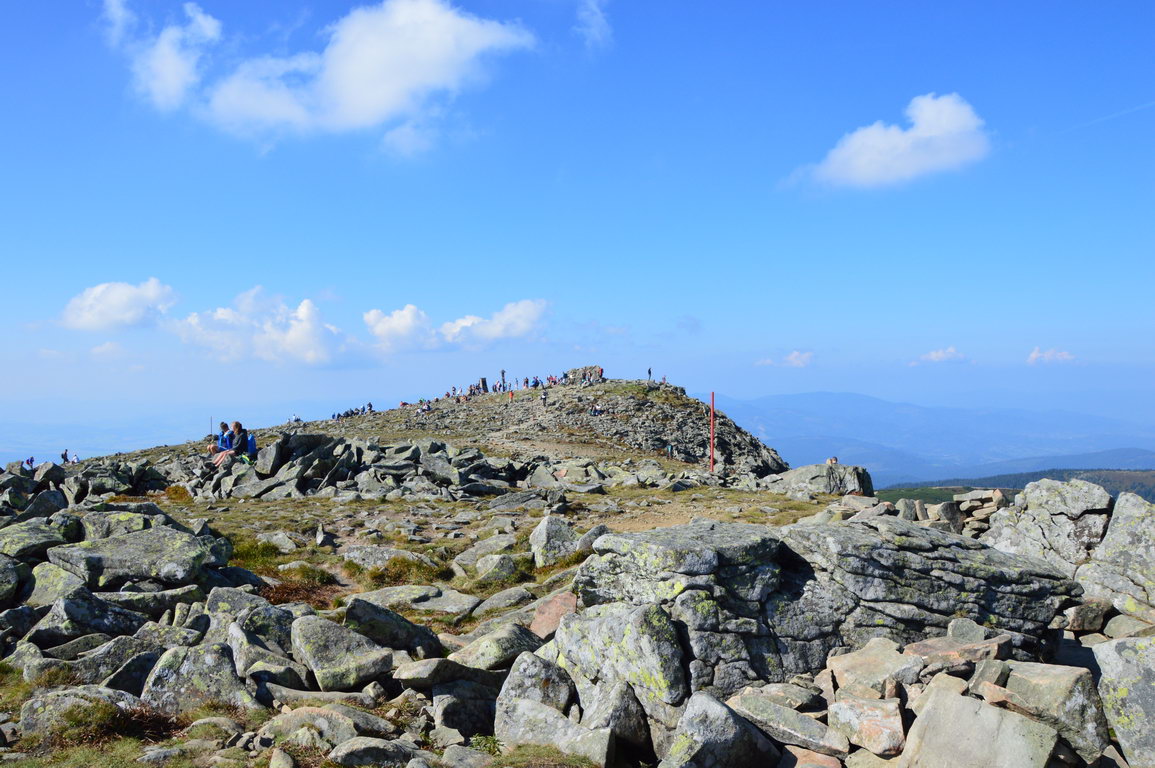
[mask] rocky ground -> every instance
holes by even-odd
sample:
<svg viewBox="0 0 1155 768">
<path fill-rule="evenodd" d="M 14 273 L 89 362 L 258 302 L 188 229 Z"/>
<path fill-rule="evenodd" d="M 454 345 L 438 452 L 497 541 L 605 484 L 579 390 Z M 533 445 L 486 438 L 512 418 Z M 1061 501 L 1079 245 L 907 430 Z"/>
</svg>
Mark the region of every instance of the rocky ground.
<svg viewBox="0 0 1155 768">
<path fill-rule="evenodd" d="M 868 475 L 850 466 L 786 468 L 772 451 L 731 425 L 724 472 L 704 472 L 696 406 L 674 388 L 607 382 L 556 393 L 557 413 L 527 400 L 512 419 L 490 400 L 447 404 L 415 435 L 408 410 L 264 433 L 257 462 L 214 469 L 193 444 L 32 471 L 13 465 L 0 476 L 0 760 L 28 766 L 461 766 L 600 766 L 1038 768 L 1155 765 L 1155 644 L 1155 507 L 1130 494 L 1115 499 L 1089 483 L 1034 483 L 1015 499 L 978 491 L 941 505 L 873 500 Z M 573 424 L 611 412 L 623 414 L 621 431 Z M 677 441 L 687 461 L 653 455 Z"/>
</svg>

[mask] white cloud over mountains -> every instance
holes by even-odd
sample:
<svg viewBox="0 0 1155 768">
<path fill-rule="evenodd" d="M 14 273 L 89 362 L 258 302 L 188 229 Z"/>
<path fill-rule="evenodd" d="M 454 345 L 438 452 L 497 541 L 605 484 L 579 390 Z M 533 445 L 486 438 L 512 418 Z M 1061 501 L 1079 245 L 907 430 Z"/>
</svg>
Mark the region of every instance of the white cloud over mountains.
<svg viewBox="0 0 1155 768">
<path fill-rule="evenodd" d="M 579 0 L 577 11 L 577 21 L 574 30 L 583 40 L 587 48 L 591 49 L 604 47 L 610 44 L 613 38 L 613 32 L 605 11 L 605 6 L 609 0 Z"/>
<path fill-rule="evenodd" d="M 167 312 L 176 302 L 175 290 L 152 277 L 138 285 L 121 282 L 108 282 L 89 287 L 68 302 L 62 316 L 62 324 L 68 328 L 91 331 L 115 329 L 152 324 Z"/>
<path fill-rule="evenodd" d="M 966 360 L 966 356 L 957 350 L 955 346 L 952 345 L 947 347 L 930 351 L 920 356 L 918 360 L 912 361 L 909 365 L 916 366 L 926 363 L 933 364 L 949 362 L 958 362 Z"/>
<path fill-rule="evenodd" d="M 370 332 L 375 336 L 381 348 L 386 351 L 417 347 L 432 347 L 441 344 L 457 344 L 474 347 L 501 340 L 526 337 L 539 329 L 548 303 L 539 299 L 527 299 L 506 304 L 487 319 L 473 314 L 442 323 L 436 330 L 427 313 L 411 304 L 389 313 L 376 309 L 365 312 L 363 319 Z"/>
<path fill-rule="evenodd" d="M 1028 356 L 1026 362 L 1030 365 L 1061 363 L 1073 362 L 1076 358 L 1073 354 L 1067 351 L 1054 348 L 1044 350 L 1037 345 Z"/>
<path fill-rule="evenodd" d="M 990 141 L 982 120 L 967 101 L 956 93 L 939 96 L 930 93 L 913 98 L 905 110 L 910 126 L 906 127 L 878 122 L 857 129 L 843 136 L 821 162 L 807 170 L 807 175 L 819 182 L 836 186 L 876 187 L 901 183 L 926 175 L 960 168 L 984 158 L 990 152 Z"/>
<path fill-rule="evenodd" d="M 140 284 L 104 283 L 86 289 L 69 301 L 60 320 L 65 327 L 85 331 L 113 331 L 130 327 L 154 325 L 177 336 L 183 343 L 204 349 L 221 361 L 256 359 L 271 362 L 317 366 L 337 363 L 355 353 L 368 352 L 370 344 L 326 321 L 318 304 L 309 298 L 294 304 L 266 293 L 259 285 L 241 294 L 229 305 L 174 318 L 168 314 L 176 302 L 175 291 L 154 277 Z M 530 337 L 541 329 L 547 305 L 543 299 L 528 299 L 509 303 L 487 317 L 470 314 L 436 325 L 425 312 L 411 303 L 389 313 L 374 308 L 361 316 L 379 354 L 452 345 L 475 349 L 502 340 Z M 91 350 L 94 357 L 110 360 L 120 344 L 111 340 Z"/>
<path fill-rule="evenodd" d="M 219 67 L 227 73 L 202 85 L 202 69 L 210 46 L 222 39 L 222 23 L 191 2 L 184 4 L 185 23 L 167 25 L 154 37 L 131 35 L 136 19 L 124 0 L 103 0 L 109 39 L 130 57 L 136 85 L 159 110 L 170 110 L 191 101 L 196 114 L 223 128 L 241 134 L 340 132 L 386 127 L 386 142 L 411 153 L 427 146 L 430 138 L 420 135 L 437 111 L 437 101 L 483 79 L 486 57 L 534 46 L 534 37 L 518 24 L 484 19 L 467 13 L 442 0 L 390 0 L 354 9 L 325 29 L 326 43 L 320 50 L 278 55 L 257 55 Z"/>
</svg>

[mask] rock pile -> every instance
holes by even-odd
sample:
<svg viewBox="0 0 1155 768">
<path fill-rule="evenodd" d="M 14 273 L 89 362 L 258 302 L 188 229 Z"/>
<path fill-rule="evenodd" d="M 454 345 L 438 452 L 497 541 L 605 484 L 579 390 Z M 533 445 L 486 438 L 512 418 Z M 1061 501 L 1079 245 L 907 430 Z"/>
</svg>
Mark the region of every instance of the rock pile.
<svg viewBox="0 0 1155 768">
<path fill-rule="evenodd" d="M 712 474 L 696 468 L 670 473 L 655 460 L 594 461 L 590 459 L 553 460 L 543 457 L 527 461 L 488 456 L 473 448 L 459 449 L 434 439 L 388 444 L 310 434 L 284 434 L 260 450 L 254 462 L 234 461 L 218 468 L 203 454 L 164 457 L 156 462 L 92 462 L 76 472 L 58 468 L 58 482 L 39 482 L 16 473 L 6 473 L 7 483 L 0 504 L 23 510 L 35 488 L 59 488 L 41 502 L 64 505 L 121 494 L 141 494 L 181 485 L 196 499 L 233 498 L 292 499 L 314 496 L 347 501 L 366 499 L 435 499 L 452 500 L 501 496 L 519 490 L 556 490 L 598 494 L 610 487 L 653 487 L 679 491 L 703 486 L 730 487 L 747 490 L 762 488 L 787 489 L 770 476 Z M 869 474 L 857 467 L 838 467 L 840 480 L 833 482 L 825 472 L 808 479 L 794 469 L 788 484 L 790 491 L 812 494 L 870 488 Z"/>
<path fill-rule="evenodd" d="M 952 501 L 929 505 L 921 500 L 900 499 L 895 503 L 883 501 L 866 494 L 849 495 L 832 503 L 822 512 L 806 521 L 810 523 L 824 523 L 848 520 L 862 520 L 874 517 L 896 516 L 921 526 L 960 534 L 969 538 L 978 538 L 990 528 L 990 521 L 997 511 L 1006 507 L 1010 504 L 1001 490 L 977 490 L 955 495 Z M 1020 552 L 1038 557 L 1037 552 Z"/>
</svg>

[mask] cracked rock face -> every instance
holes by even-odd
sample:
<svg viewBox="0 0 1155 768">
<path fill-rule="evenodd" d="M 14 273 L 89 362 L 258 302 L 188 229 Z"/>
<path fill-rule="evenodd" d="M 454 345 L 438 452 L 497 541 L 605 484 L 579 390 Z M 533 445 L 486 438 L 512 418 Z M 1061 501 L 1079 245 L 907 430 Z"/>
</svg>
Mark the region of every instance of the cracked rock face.
<svg viewBox="0 0 1155 768">
<path fill-rule="evenodd" d="M 1025 555 L 1046 560 L 1068 576 L 1073 576 L 1079 564 L 1085 562 L 1103 539 L 1111 518 L 1112 498 L 1102 487 L 1078 479 L 1066 482 L 1045 479 L 1026 485 L 1023 495 L 1025 507 L 1010 507 L 996 512 L 990 519 L 991 528 L 980 538 L 984 543 L 1008 553 Z"/>
<path fill-rule="evenodd" d="M 1109 599 L 1117 610 L 1150 622 L 1155 620 L 1155 529 L 1152 525 L 1155 520 L 1155 506 L 1135 494 L 1125 493 L 1119 496 L 1106 534 L 1090 561 L 1078 569 L 1076 577 L 1089 596 Z"/>
<path fill-rule="evenodd" d="M 821 671 L 834 648 L 860 647 L 873 637 L 884 636 L 903 644 L 941 634 L 951 620 L 962 615 L 1013 637 L 1016 655 L 1027 658 L 1042 648 L 1050 620 L 1080 588 L 1046 562 L 1000 552 L 969 539 L 888 517 L 853 523 L 779 528 L 707 521 L 642 533 L 602 535 L 575 580 L 575 589 L 588 609 L 564 619 L 554 641 L 558 664 L 570 673 L 579 689 L 625 681 L 631 685 L 649 719 L 661 755 L 661 735 L 673 730 L 690 695 L 702 691 L 724 700 L 756 680 L 782 682 L 797 674 Z"/>
</svg>

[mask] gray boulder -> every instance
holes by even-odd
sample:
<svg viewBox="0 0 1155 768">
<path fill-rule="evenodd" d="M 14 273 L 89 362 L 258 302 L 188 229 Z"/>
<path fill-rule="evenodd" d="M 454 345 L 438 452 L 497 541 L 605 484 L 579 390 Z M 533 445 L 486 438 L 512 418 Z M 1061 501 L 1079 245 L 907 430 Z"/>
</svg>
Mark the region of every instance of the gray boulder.
<svg viewBox="0 0 1155 768">
<path fill-rule="evenodd" d="M 927 692 L 930 701 L 920 703 L 920 713 L 909 730 L 900 765 L 905 768 L 1046 768 L 1057 741 L 1058 734 L 1052 727 L 1024 716 L 942 688 Z"/>
<path fill-rule="evenodd" d="M 1155 765 L 1155 728 L 1150 727 L 1155 720 L 1155 638 L 1125 638 L 1097 644 L 1092 649 L 1100 671 L 1098 689 L 1107 720 L 1129 763 L 1134 766 Z"/>
<path fill-rule="evenodd" d="M 21 729 L 25 736 L 46 735 L 61 724 L 63 714 L 70 710 L 87 710 L 97 702 L 104 702 L 112 704 L 123 710 L 133 709 L 141 705 L 140 699 L 128 693 L 92 685 L 86 685 L 50 690 L 34 696 L 22 705 L 20 721 Z"/>
<path fill-rule="evenodd" d="M 449 655 L 449 659 L 464 665 L 485 670 L 491 670 L 508 667 L 523 652 L 533 652 L 542 645 L 542 639 L 526 628 L 516 624 L 508 624 L 478 638 L 463 648 Z"/>
<path fill-rule="evenodd" d="M 673 746 L 657 768 L 758 768 L 773 764 L 780 756 L 774 745 L 746 721 L 729 708 L 707 693 L 699 692 L 691 697 L 678 724 Z"/>
<path fill-rule="evenodd" d="M 203 539 L 164 526 L 71 545 L 53 547 L 49 554 L 49 561 L 83 579 L 89 586 L 101 588 L 118 585 L 129 580 L 153 579 L 167 584 L 184 585 L 195 581 L 212 557 L 211 547 Z"/>
<path fill-rule="evenodd" d="M 554 708 L 540 702 L 523 698 L 513 698 L 506 701 L 506 715 L 501 721 L 501 728 L 495 731 L 496 737 L 508 747 L 523 745 L 535 745 L 553 747 L 564 753 L 587 758 L 599 766 L 608 766 L 614 761 L 615 745 L 613 735 L 609 729 L 589 730 L 574 722 Z"/>
<path fill-rule="evenodd" d="M 869 497 L 874 495 L 873 485 L 869 474 L 863 467 L 837 464 L 813 464 L 791 469 L 768 478 L 769 488 L 775 492 L 786 493 L 799 491 L 816 494 L 829 494 L 841 496 L 851 494 Z"/>
<path fill-rule="evenodd" d="M 1002 551 L 1034 557 L 1049 562 L 1069 577 L 1074 576 L 1077 566 L 1086 561 L 1102 540 L 1111 517 L 1112 499 L 1102 487 L 1078 479 L 1066 482 L 1044 479 L 1027 485 L 1023 493 L 1024 507 L 1008 507 L 994 513 L 989 520 L 990 529 L 980 536 L 981 541 Z"/>
<path fill-rule="evenodd" d="M 365 593 L 354 597 L 346 604 L 345 625 L 382 646 L 398 650 L 404 650 L 423 658 L 440 655 L 441 645 L 435 634 L 428 628 L 415 624 L 389 608 L 375 602 L 371 593 Z"/>
<path fill-rule="evenodd" d="M 1075 577 L 1084 588 L 1087 596 L 1107 599 L 1121 612 L 1155 624 L 1155 522 L 1155 505 L 1132 493 L 1123 493 L 1118 498 L 1105 535 L 1089 562 L 1079 568 Z"/>
<path fill-rule="evenodd" d="M 0 555 L 0 610 L 10 607 L 22 584 L 28 580 L 31 574 L 27 567 L 15 559 L 4 555 Z"/>
<path fill-rule="evenodd" d="M 230 647 L 220 643 L 209 643 L 190 648 L 181 647 L 169 649 L 161 656 L 145 682 L 140 698 L 148 705 L 162 712 L 177 714 L 193 711 L 209 703 L 225 704 L 250 709 L 257 709 L 261 707 L 247 684 L 236 675 L 234 661 Z"/>
<path fill-rule="evenodd" d="M 48 612 L 36 624 L 28 634 L 27 640 L 41 647 L 52 647 L 86 635 L 101 633 L 111 636 L 133 634 L 149 620 L 147 616 L 118 606 L 99 599 L 85 589 L 57 600 Z"/>
<path fill-rule="evenodd" d="M 48 549 L 55 548 L 67 543 L 68 539 L 59 527 L 51 525 L 40 519 L 35 519 L 11 525 L 0 530 L 0 554 L 23 561 L 43 560 Z"/>
<path fill-rule="evenodd" d="M 352 690 L 382 677 L 392 669 L 392 650 L 377 644 L 362 634 L 318 616 L 304 616 L 292 622 L 291 641 L 294 657 L 312 671 L 321 690 L 326 691 Z"/>
</svg>

